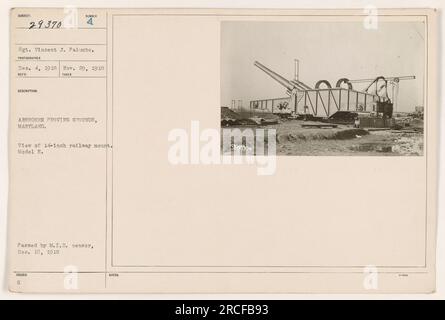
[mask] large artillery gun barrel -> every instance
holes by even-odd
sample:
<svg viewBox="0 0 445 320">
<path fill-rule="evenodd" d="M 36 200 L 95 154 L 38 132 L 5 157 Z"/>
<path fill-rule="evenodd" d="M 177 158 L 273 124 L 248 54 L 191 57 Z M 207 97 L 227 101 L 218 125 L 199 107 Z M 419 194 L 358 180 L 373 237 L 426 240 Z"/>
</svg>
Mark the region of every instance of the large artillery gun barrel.
<svg viewBox="0 0 445 320">
<path fill-rule="evenodd" d="M 292 91 L 294 88 L 295 87 L 291 82 L 275 72 L 271 70 L 257 61 L 255 61 L 254 64 L 257 67 L 268 75 L 272 78 L 290 91 Z"/>
</svg>

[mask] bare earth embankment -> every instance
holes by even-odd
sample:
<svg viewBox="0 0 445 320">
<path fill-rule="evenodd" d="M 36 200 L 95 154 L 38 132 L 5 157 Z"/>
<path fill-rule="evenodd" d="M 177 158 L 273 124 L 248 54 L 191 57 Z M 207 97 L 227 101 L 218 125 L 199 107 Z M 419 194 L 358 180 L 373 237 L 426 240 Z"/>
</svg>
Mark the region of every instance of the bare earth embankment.
<svg viewBox="0 0 445 320">
<path fill-rule="evenodd" d="M 258 128 L 269 129 L 277 129 L 277 155 L 293 155 L 312 156 L 316 155 L 333 156 L 355 155 L 370 156 L 390 156 L 423 155 L 423 133 L 410 130 L 390 130 L 374 131 L 362 129 L 358 129 L 345 125 L 340 125 L 336 128 L 303 128 L 302 124 L 307 122 L 296 120 L 290 120 L 278 124 L 258 127 Z M 237 127 L 242 130 L 247 127 Z"/>
</svg>

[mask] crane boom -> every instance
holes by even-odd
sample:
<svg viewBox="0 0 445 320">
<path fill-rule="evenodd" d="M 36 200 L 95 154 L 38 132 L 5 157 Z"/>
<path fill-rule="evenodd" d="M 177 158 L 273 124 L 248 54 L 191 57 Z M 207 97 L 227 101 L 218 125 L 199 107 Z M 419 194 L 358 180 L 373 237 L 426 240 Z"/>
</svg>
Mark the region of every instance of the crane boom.
<svg viewBox="0 0 445 320">
<path fill-rule="evenodd" d="M 385 79 L 389 81 L 400 80 L 412 80 L 417 78 L 414 76 L 400 76 L 398 77 L 384 77 Z M 349 80 L 350 83 L 354 83 L 369 82 L 375 80 L 375 78 L 371 78 L 373 79 L 359 79 Z"/>
</svg>

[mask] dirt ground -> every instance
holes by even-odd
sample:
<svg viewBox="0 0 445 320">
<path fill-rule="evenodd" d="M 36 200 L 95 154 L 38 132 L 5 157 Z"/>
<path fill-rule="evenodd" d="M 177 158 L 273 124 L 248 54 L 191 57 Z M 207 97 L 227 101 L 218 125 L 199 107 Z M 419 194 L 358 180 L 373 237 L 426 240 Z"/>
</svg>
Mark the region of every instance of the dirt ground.
<svg viewBox="0 0 445 320">
<path fill-rule="evenodd" d="M 322 140 L 300 141 L 296 143 L 286 142 L 277 144 L 277 155 L 316 155 L 337 156 L 352 155 L 375 156 L 384 156 L 423 155 L 423 135 L 418 133 L 397 133 L 386 131 L 375 132 L 356 138 L 345 140 Z"/>
<path fill-rule="evenodd" d="M 302 124 L 307 122 L 296 120 L 292 120 L 273 125 L 258 127 L 264 129 L 271 128 L 277 130 L 277 155 L 292 155 L 313 156 L 317 155 L 332 156 L 358 155 L 363 156 L 394 156 L 423 155 L 423 132 L 414 132 L 408 128 L 406 130 L 394 130 L 372 131 L 360 129 L 355 129 L 351 126 L 341 125 L 334 129 L 330 128 L 303 128 Z"/>
</svg>

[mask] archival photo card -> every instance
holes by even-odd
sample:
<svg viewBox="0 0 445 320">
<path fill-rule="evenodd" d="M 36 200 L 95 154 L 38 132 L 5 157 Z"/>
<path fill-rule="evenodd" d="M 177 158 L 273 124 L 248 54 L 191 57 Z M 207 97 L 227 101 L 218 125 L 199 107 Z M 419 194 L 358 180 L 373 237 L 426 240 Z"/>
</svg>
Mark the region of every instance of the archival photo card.
<svg viewBox="0 0 445 320">
<path fill-rule="evenodd" d="M 432 293 L 436 287 L 435 269 L 438 159 L 438 87 L 437 12 L 432 9 L 350 9 L 346 10 L 41 8 L 17 8 L 11 11 L 10 70 L 8 278 L 11 292 L 220 293 Z"/>
</svg>

